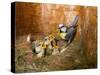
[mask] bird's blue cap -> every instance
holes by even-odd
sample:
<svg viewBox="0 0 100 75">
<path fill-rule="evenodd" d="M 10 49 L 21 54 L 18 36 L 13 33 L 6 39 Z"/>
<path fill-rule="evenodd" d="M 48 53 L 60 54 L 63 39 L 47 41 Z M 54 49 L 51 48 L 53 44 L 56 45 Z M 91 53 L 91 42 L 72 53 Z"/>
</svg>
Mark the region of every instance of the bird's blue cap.
<svg viewBox="0 0 100 75">
<path fill-rule="evenodd" d="M 59 28 L 65 27 L 63 26 L 65 25 L 61 23 L 60 25 L 59 23 Z"/>
</svg>

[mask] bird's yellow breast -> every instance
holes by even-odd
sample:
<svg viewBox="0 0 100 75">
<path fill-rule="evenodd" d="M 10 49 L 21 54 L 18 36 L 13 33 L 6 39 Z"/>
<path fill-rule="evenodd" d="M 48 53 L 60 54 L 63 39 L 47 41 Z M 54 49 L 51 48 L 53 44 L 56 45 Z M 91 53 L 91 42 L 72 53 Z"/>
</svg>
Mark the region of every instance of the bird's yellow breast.
<svg viewBox="0 0 100 75">
<path fill-rule="evenodd" d="M 66 33 L 60 33 L 60 37 L 63 39 L 65 39 Z"/>
</svg>

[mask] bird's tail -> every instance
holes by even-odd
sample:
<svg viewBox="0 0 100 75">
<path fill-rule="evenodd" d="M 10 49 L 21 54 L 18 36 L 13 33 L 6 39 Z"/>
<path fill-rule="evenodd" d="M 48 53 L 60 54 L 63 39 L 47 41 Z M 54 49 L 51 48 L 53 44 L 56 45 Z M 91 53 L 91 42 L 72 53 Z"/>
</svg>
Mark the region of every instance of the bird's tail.
<svg viewBox="0 0 100 75">
<path fill-rule="evenodd" d="M 76 27 L 76 25 L 78 21 L 79 16 L 75 16 L 74 20 L 70 25 L 70 27 Z"/>
</svg>

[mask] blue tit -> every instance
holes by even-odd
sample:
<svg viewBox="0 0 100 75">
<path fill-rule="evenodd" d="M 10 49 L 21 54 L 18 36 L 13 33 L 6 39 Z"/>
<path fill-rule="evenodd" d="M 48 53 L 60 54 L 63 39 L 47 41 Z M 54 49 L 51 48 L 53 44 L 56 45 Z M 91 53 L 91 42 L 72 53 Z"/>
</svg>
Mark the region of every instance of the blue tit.
<svg viewBox="0 0 100 75">
<path fill-rule="evenodd" d="M 33 41 L 32 44 L 32 52 L 36 54 L 40 53 L 38 52 L 40 51 L 36 48 L 40 48 L 40 46 L 39 41 L 35 40 L 37 41 Z"/>
<path fill-rule="evenodd" d="M 37 56 L 38 57 L 40 58 L 44 56 L 45 55 L 45 51 L 46 47 L 43 41 L 39 40 L 35 40 L 37 41 L 32 42 L 32 46 L 33 54 L 34 52 Z"/>
<path fill-rule="evenodd" d="M 32 52 L 36 54 L 40 52 L 41 50 L 38 48 L 43 48 L 42 44 L 43 46 L 43 44 L 41 40 L 35 40 L 37 41 L 33 41 L 31 44 L 32 48 Z"/>
<path fill-rule="evenodd" d="M 69 43 L 67 44 L 70 44 L 74 38 L 76 33 L 76 29 L 77 25 L 76 25 L 78 21 L 78 16 L 76 16 L 74 20 L 70 25 L 69 27 L 68 27 L 63 24 L 59 24 L 59 35 L 61 38 L 62 39 L 63 39 Z"/>
<path fill-rule="evenodd" d="M 51 42 L 53 46 L 53 50 L 52 55 L 55 55 L 59 53 L 59 48 L 57 44 L 57 40 L 55 39 Z"/>
</svg>

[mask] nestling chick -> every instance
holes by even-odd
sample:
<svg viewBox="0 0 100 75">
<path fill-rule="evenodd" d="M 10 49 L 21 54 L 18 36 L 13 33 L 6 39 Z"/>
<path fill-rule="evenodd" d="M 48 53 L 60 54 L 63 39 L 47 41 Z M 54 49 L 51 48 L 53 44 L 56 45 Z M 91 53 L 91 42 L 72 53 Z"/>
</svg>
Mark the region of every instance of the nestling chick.
<svg viewBox="0 0 100 75">
<path fill-rule="evenodd" d="M 54 34 L 51 34 L 46 37 L 45 38 L 46 51 L 47 53 L 51 51 L 51 54 L 55 55 L 56 54 L 59 52 L 58 49 L 57 42 L 54 36 Z"/>
<path fill-rule="evenodd" d="M 32 40 L 31 39 L 31 35 L 28 35 L 27 38 L 27 42 L 29 42 L 31 46 L 33 54 L 36 54 L 38 58 L 39 56 L 40 58 L 47 55 L 49 52 L 49 55 L 53 54 L 54 55 L 58 53 L 59 52 L 58 48 L 59 49 L 57 45 L 57 42 L 53 34 L 51 34 L 47 36 L 43 39 L 34 41 Z"/>
<path fill-rule="evenodd" d="M 27 42 L 30 44 L 33 54 L 36 54 L 38 58 L 39 57 L 43 57 L 45 52 L 46 46 L 45 46 L 43 41 L 41 40 L 37 40 L 35 41 L 30 34 L 27 36 Z"/>
<path fill-rule="evenodd" d="M 32 47 L 33 53 L 34 53 L 38 56 L 37 57 L 41 58 L 42 57 L 45 55 L 46 46 L 45 46 L 43 41 L 39 40 L 37 40 L 33 42 L 32 43 L 33 49 Z"/>
<path fill-rule="evenodd" d="M 56 44 L 54 44 L 53 49 L 52 55 L 55 55 L 60 53 L 59 48 Z"/>
</svg>

